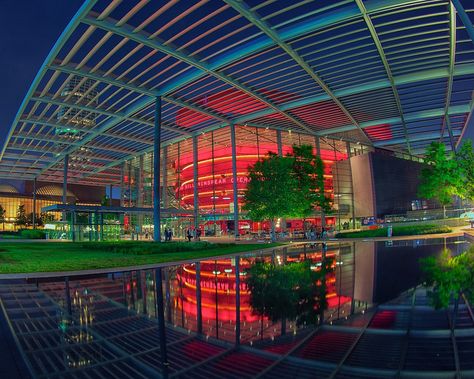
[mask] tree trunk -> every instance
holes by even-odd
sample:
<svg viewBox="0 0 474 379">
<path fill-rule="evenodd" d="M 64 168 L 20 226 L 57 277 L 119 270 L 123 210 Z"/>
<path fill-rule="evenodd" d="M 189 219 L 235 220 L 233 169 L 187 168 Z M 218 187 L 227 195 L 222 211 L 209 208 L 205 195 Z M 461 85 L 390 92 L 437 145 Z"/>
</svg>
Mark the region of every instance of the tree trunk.
<svg viewBox="0 0 474 379">
<path fill-rule="evenodd" d="M 271 241 L 274 242 L 276 241 L 275 226 L 275 221 L 273 218 L 271 221 Z"/>
<path fill-rule="evenodd" d="M 447 206 L 443 205 L 443 218 L 446 219 L 446 207 Z"/>
<path fill-rule="evenodd" d="M 286 319 L 284 316 L 281 321 L 281 334 L 282 336 L 286 334 Z"/>
</svg>

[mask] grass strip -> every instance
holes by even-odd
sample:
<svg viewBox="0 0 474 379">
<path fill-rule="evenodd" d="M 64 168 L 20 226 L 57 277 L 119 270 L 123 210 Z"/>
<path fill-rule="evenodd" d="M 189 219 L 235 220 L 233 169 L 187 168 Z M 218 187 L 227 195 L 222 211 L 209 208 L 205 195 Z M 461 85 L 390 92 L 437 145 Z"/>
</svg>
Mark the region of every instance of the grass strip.
<svg viewBox="0 0 474 379">
<path fill-rule="evenodd" d="M 271 244 L 214 244 L 206 242 L 176 242 L 157 244 L 149 242 L 134 242 L 120 241 L 122 242 L 86 243 L 54 242 L 36 243 L 15 243 L 5 242 L 0 244 L 0 274 L 44 272 L 74 271 L 154 264 L 192 259 L 200 260 L 207 257 L 231 254 L 268 248 L 282 245 L 277 243 Z"/>
</svg>

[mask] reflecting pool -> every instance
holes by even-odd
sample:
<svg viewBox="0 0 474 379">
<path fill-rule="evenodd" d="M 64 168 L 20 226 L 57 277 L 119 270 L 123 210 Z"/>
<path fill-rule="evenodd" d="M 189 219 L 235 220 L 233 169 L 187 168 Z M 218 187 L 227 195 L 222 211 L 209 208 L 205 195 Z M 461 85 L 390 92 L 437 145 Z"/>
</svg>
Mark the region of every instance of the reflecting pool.
<svg viewBox="0 0 474 379">
<path fill-rule="evenodd" d="M 2 310 L 28 369 L 33 376 L 56 376 L 87 377 L 92 372 L 99 377 L 152 377 L 170 374 L 179 376 L 207 359 L 229 353 L 235 344 L 254 346 L 271 341 L 282 340 L 272 351 L 276 355 L 289 350 L 297 340 L 306 338 L 319 325 L 301 322 L 294 318 L 273 321 L 251 309 L 252 294 L 249 290 L 247 278 L 250 269 L 258 262 L 281 267 L 304 261 L 310 261 L 310 269 L 316 272 L 323 267 L 323 260 L 331 265 L 317 285 L 323 286 L 327 308 L 319 319 L 329 325 L 347 320 L 356 326 L 365 322 L 364 314 L 375 304 L 386 302 L 420 283 L 419 258 L 436 255 L 445 247 L 456 254 L 466 250 L 466 243 L 460 238 L 379 242 L 360 242 L 292 245 L 267 251 L 178 264 L 164 264 L 155 268 L 88 275 L 37 277 L 14 281 L 4 280 L 0 281 L 0 295 Z M 161 314 L 166 325 L 164 340 L 157 319 Z M 256 360 L 252 367 L 260 370 Z"/>
</svg>

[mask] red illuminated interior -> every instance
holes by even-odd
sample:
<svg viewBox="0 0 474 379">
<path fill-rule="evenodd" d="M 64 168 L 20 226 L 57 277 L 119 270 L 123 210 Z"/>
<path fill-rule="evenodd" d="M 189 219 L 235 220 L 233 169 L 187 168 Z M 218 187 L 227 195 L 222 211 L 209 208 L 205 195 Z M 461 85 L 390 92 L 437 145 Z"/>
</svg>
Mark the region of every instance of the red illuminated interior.
<svg viewBox="0 0 474 379">
<path fill-rule="evenodd" d="M 230 146 L 222 148 L 215 149 L 213 158 L 211 149 L 198 149 L 198 194 L 199 210 L 212 214 L 214 206 L 217 214 L 227 214 L 232 212 L 234 207 L 232 164 L 232 150 Z M 242 203 L 241 198 L 248 182 L 248 167 L 269 152 L 277 152 L 277 144 L 260 144 L 258 148 L 256 145 L 246 146 L 236 146 L 238 203 L 240 209 Z M 194 200 L 194 188 L 193 173 L 194 169 L 193 152 L 180 155 L 179 161 L 174 161 L 174 166 L 180 174 L 179 187 L 177 182 L 175 189 L 177 197 L 181 199 L 181 206 L 185 208 L 193 208 Z M 333 200 L 333 182 L 332 167 L 335 161 L 346 159 L 348 155 L 332 150 L 321 150 L 321 156 L 325 165 L 324 173 L 325 193 Z M 238 229 L 245 228 L 249 225 L 251 230 L 265 230 L 270 228 L 269 223 L 251 223 L 247 221 L 241 221 Z M 302 221 L 294 220 L 291 225 L 292 229 L 303 229 Z M 282 146 L 283 154 L 290 153 L 292 148 L 288 146 Z M 334 218 L 327 218 L 328 226 L 334 223 Z M 316 225 L 320 225 L 320 220 L 307 220 Z M 226 229 L 224 224 L 221 229 Z"/>
</svg>

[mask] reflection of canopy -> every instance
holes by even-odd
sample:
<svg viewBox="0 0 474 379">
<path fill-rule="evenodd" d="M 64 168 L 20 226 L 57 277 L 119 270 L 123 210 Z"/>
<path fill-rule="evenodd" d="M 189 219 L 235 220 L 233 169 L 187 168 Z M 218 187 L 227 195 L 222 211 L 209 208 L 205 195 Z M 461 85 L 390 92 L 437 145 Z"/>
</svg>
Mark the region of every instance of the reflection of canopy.
<svg viewBox="0 0 474 379">
<path fill-rule="evenodd" d="M 0 193 L 18 194 L 19 192 L 13 185 L 7 184 L 0 184 Z"/>
<path fill-rule="evenodd" d="M 64 158 L 69 155 L 69 175 L 76 183 L 119 184 L 121 180 L 120 163 L 153 149 L 154 112 L 157 96 L 161 96 L 162 146 L 230 125 L 277 129 L 337 140 L 351 141 L 421 156 L 432 141 L 442 140 L 453 150 L 460 142 L 474 108 L 473 1 L 366 0 L 348 1 L 159 1 L 86 1 L 68 25 L 41 67 L 16 116 L 0 155 L 0 176 L 55 182 L 62 181 Z"/>
<path fill-rule="evenodd" d="M 52 185 L 48 185 L 38 188 L 37 190 L 37 195 L 49 196 L 60 197 L 63 195 L 63 190 L 60 186 Z M 67 190 L 67 197 L 72 197 L 77 199 L 76 195 L 72 192 L 69 190 Z"/>
</svg>

